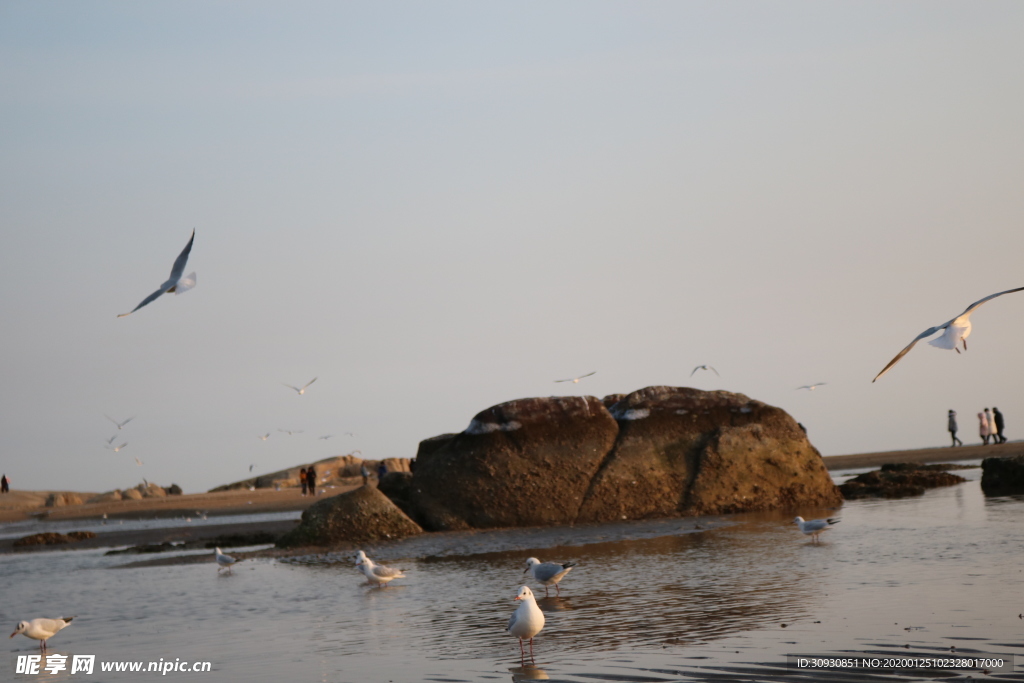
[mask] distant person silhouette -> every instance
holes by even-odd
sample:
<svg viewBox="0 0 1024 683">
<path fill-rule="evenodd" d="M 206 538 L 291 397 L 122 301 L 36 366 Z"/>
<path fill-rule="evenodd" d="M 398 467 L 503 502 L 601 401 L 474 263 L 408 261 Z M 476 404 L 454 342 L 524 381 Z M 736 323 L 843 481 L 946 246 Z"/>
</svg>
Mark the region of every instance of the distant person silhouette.
<svg viewBox="0 0 1024 683">
<path fill-rule="evenodd" d="M 364 487 L 368 484 L 370 472 L 363 463 L 360 470 Z"/>
<path fill-rule="evenodd" d="M 378 467 L 377 474 L 378 480 L 382 480 L 387 473 L 387 468 L 383 461 L 381 461 Z"/>
<path fill-rule="evenodd" d="M 302 495 L 305 496 L 307 495 L 307 489 L 308 485 L 307 480 L 307 472 L 305 467 L 300 469 L 299 478 L 302 490 Z"/>
<path fill-rule="evenodd" d="M 950 432 L 952 439 L 951 447 L 954 447 L 958 445 L 963 446 L 962 442 L 956 435 L 958 428 L 956 417 L 956 412 L 951 409 L 948 412 L 948 431 Z"/>
<path fill-rule="evenodd" d="M 0 493 L 9 493 L 9 488 L 10 480 L 6 477 L 5 473 L 0 479 Z"/>
<path fill-rule="evenodd" d="M 984 446 L 989 444 L 990 428 L 988 418 L 988 408 L 985 408 L 983 412 L 977 414 L 979 421 L 979 434 L 982 439 Z"/>
<path fill-rule="evenodd" d="M 315 468 L 311 465 L 307 470 L 306 474 L 308 487 L 310 495 L 315 496 L 316 494 L 316 486 L 317 474 Z"/>
<path fill-rule="evenodd" d="M 992 407 L 992 413 L 996 430 L 995 433 L 996 443 L 1005 443 L 1007 440 L 1003 434 L 1005 426 L 1004 417 L 997 407 Z"/>
</svg>

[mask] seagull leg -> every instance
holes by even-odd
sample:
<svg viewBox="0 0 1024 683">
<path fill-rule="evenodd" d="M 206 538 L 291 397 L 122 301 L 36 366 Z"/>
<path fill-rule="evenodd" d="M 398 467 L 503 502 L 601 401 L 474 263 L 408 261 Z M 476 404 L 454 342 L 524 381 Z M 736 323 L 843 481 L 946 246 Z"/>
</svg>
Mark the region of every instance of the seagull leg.
<svg viewBox="0 0 1024 683">
<path fill-rule="evenodd" d="M 560 589 L 559 584 L 556 583 L 556 596 L 560 597 Z"/>
<path fill-rule="evenodd" d="M 959 354 L 960 354 L 960 352 L 959 348 L 955 347 L 954 346 L 954 350 Z"/>
<path fill-rule="evenodd" d="M 525 652 L 522 639 L 520 637 L 519 642 L 521 649 L 521 662 L 525 663 Z"/>
<path fill-rule="evenodd" d="M 531 636 L 529 643 L 530 645 L 531 661 L 535 663 L 534 653 L 533 648 L 533 639 Z"/>
<path fill-rule="evenodd" d="M 962 338 L 962 340 L 964 349 L 966 352 L 967 348 L 966 337 Z"/>
</svg>

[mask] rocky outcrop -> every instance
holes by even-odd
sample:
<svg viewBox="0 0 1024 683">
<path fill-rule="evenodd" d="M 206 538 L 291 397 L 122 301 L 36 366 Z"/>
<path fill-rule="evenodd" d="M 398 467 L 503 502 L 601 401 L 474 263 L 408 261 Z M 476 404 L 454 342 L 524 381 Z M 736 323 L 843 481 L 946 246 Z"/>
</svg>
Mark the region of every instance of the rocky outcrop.
<svg viewBox="0 0 1024 683">
<path fill-rule="evenodd" d="M 278 540 L 278 547 L 291 547 L 311 545 L 327 545 L 348 542 L 362 542 L 400 538 L 421 533 L 422 529 L 410 519 L 383 494 L 374 487 L 364 486 L 355 490 L 319 501 L 303 511 L 300 525 Z"/>
<path fill-rule="evenodd" d="M 985 458 L 982 462 L 983 475 L 981 482 L 981 487 L 985 495 L 995 496 L 1024 493 L 1024 454 L 1005 457 L 993 457 Z"/>
<path fill-rule="evenodd" d="M 954 485 L 968 481 L 964 478 L 947 472 L 948 469 L 958 469 L 956 465 L 935 464 L 929 465 L 911 463 L 885 464 L 881 469 L 862 474 L 847 481 L 839 487 L 845 499 L 855 499 L 869 497 L 898 498 L 922 495 L 927 489 Z"/>
<path fill-rule="evenodd" d="M 317 472 L 318 487 L 361 483 L 361 468 L 365 465 L 375 477 L 379 464 L 383 462 L 389 472 L 409 472 L 409 458 L 386 458 L 382 460 L 365 460 L 351 454 L 323 459 L 312 463 Z M 292 488 L 301 486 L 299 475 L 301 469 L 308 468 L 310 464 L 300 465 L 210 489 L 213 492 L 254 488 Z"/>
<path fill-rule="evenodd" d="M 127 489 L 121 492 L 122 500 L 142 500 L 144 496 L 138 489 L 133 488 L 131 489 Z"/>
<path fill-rule="evenodd" d="M 590 397 L 520 399 L 495 406 L 476 415 L 463 433 L 432 438 L 420 444 L 416 469 L 409 485 L 409 510 L 414 519 L 430 530 L 559 524 L 731 512 L 839 504 L 842 499 L 817 452 L 797 424 L 785 411 L 738 394 L 671 387 L 650 387 L 613 400 Z"/>
<path fill-rule="evenodd" d="M 51 532 L 45 532 L 23 537 L 13 542 L 13 547 L 27 547 L 39 545 L 48 545 L 63 544 L 81 541 L 90 538 L 95 538 L 97 534 L 93 532 L 85 531 L 73 531 L 66 534 Z"/>
<path fill-rule="evenodd" d="M 72 492 L 55 492 L 48 495 L 45 504 L 46 507 L 58 507 L 72 505 L 79 505 L 83 503 L 83 499 L 79 494 Z"/>
<path fill-rule="evenodd" d="M 99 494 L 90 498 L 85 502 L 89 503 L 97 503 L 118 502 L 122 500 L 122 494 L 121 490 L 115 490 Z"/>
<path fill-rule="evenodd" d="M 405 513 L 409 515 L 412 509 L 410 497 L 411 489 L 412 473 L 406 472 L 389 472 L 384 477 L 379 480 L 377 488 L 382 493 Z"/>
</svg>

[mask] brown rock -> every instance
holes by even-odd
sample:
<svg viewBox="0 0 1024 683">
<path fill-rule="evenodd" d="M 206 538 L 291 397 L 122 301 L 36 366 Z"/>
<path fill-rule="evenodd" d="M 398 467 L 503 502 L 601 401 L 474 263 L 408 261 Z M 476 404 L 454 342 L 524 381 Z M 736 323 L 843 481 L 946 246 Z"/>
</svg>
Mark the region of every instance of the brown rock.
<svg viewBox="0 0 1024 683">
<path fill-rule="evenodd" d="M 54 532 L 47 532 L 39 533 L 24 537 L 14 541 L 12 545 L 16 547 L 25 547 L 39 545 L 47 545 L 64 544 L 83 540 L 96 537 L 96 533 L 87 531 L 73 531 L 66 535 Z"/>
<path fill-rule="evenodd" d="M 79 505 L 83 503 L 83 499 L 79 494 L 72 492 L 64 492 L 60 493 L 51 493 L 47 498 L 45 505 L 47 507 L 56 507 L 72 505 Z"/>
<path fill-rule="evenodd" d="M 573 520 L 594 476 L 615 441 L 618 427 L 606 408 L 594 397 L 554 397 L 516 400 L 498 405 L 477 414 L 465 431 L 444 441 L 435 439 L 419 450 L 409 498 L 417 520 L 427 528 L 435 530 L 555 524 Z"/>
<path fill-rule="evenodd" d="M 122 491 L 121 495 L 123 500 L 140 500 L 143 498 L 143 494 L 139 490 L 135 488 L 131 488 Z"/>
<path fill-rule="evenodd" d="M 358 489 L 322 500 L 312 505 L 303 512 L 300 525 L 279 540 L 278 547 L 292 547 L 310 545 L 326 545 L 348 542 L 361 542 L 400 538 L 421 533 L 422 529 L 410 519 L 383 494 L 374 487 L 364 486 Z"/>
<path fill-rule="evenodd" d="M 981 487 L 985 495 L 993 496 L 1024 493 L 1024 456 L 1019 455 L 1004 457 L 993 457 L 985 458 L 982 462 L 983 475 L 981 482 Z"/>
<path fill-rule="evenodd" d="M 94 503 L 117 502 L 122 500 L 122 495 L 120 490 L 115 490 L 94 496 L 86 501 L 88 503 Z"/>
<path fill-rule="evenodd" d="M 922 495 L 927 489 L 953 485 L 965 482 L 965 478 L 943 471 L 954 466 L 909 464 L 884 464 L 881 469 L 862 474 L 842 484 L 840 488 L 845 498 L 852 499 L 871 497 L 898 498 Z"/>
</svg>

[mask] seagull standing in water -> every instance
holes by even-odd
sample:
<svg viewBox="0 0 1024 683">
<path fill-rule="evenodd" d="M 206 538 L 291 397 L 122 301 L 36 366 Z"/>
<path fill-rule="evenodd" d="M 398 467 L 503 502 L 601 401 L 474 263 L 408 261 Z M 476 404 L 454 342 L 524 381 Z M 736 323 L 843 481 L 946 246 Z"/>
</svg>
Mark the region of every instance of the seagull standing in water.
<svg viewBox="0 0 1024 683">
<path fill-rule="evenodd" d="M 1024 286 L 993 294 L 975 302 L 966 308 L 963 313 L 941 325 L 929 328 L 920 334 L 908 345 L 893 358 L 872 381 L 876 381 L 887 372 L 922 339 L 944 330 L 942 335 L 928 342 L 932 345 L 944 349 L 954 349 L 959 353 L 958 343 L 962 342 L 963 348 L 967 349 L 966 339 L 972 331 L 972 326 L 969 318 L 973 311 L 986 302 L 1003 295 L 1024 290 Z"/>
<path fill-rule="evenodd" d="M 286 386 L 296 391 L 300 396 L 304 394 L 306 389 L 313 383 L 318 379 L 315 377 L 311 380 L 301 388 L 286 384 L 287 383 L 281 383 Z"/>
<path fill-rule="evenodd" d="M 537 604 L 534 596 L 530 588 L 526 586 L 522 586 L 514 600 L 520 601 L 520 604 L 509 620 L 506 630 L 514 636 L 518 638 L 521 650 L 521 658 L 525 660 L 525 650 L 523 644 L 523 639 L 528 639 L 530 645 L 531 661 L 534 657 L 533 650 L 533 639 L 542 629 L 545 623 L 545 616 Z"/>
<path fill-rule="evenodd" d="M 574 384 L 578 383 L 582 379 L 596 374 L 596 371 L 594 371 L 589 373 L 582 375 L 578 377 L 558 380 L 553 381 L 556 383 L 569 382 L 575 383 Z"/>
<path fill-rule="evenodd" d="M 193 230 L 190 240 L 173 264 L 169 278 L 161 285 L 159 289 L 147 297 L 130 312 L 118 315 L 119 318 L 127 316 L 145 306 L 166 293 L 173 292 L 177 294 L 181 294 L 193 288 L 196 283 L 196 273 L 194 272 L 184 278 L 183 275 L 194 240 L 195 230 Z"/>
<path fill-rule="evenodd" d="M 832 525 L 836 524 L 841 520 L 832 518 L 804 521 L 802 517 L 798 516 L 794 519 L 794 523 L 797 524 L 801 532 L 812 537 L 812 542 L 819 542 L 818 536 L 824 531 L 830 529 Z"/>
<path fill-rule="evenodd" d="M 230 574 L 233 565 L 237 562 L 236 558 L 222 553 L 221 549 L 218 546 L 215 550 L 215 558 L 218 565 L 218 573 L 226 568 Z"/>
<path fill-rule="evenodd" d="M 359 550 L 356 557 L 357 561 L 355 566 L 359 567 L 370 583 L 375 583 L 380 587 L 386 587 L 388 582 L 398 578 L 406 578 L 402 570 L 375 564 L 372 560 L 367 557 L 364 551 Z"/>
<path fill-rule="evenodd" d="M 690 378 L 695 374 L 697 370 L 706 370 L 704 371 L 710 370 L 714 372 L 716 376 L 720 376 L 716 369 L 714 367 L 704 364 L 706 365 L 699 365 L 695 367 L 691 373 Z"/>
<path fill-rule="evenodd" d="M 532 557 L 527 559 L 525 573 L 529 572 L 534 579 L 545 586 L 545 595 L 548 596 L 548 589 L 550 585 L 556 585 L 556 595 L 560 595 L 559 583 L 565 576 L 577 563 L 573 562 L 569 562 L 562 564 L 551 562 L 542 563 L 536 558 Z"/>
<path fill-rule="evenodd" d="M 37 618 L 30 621 L 23 621 L 18 624 L 15 630 L 9 637 L 12 638 L 19 633 L 33 639 L 40 640 L 40 650 L 46 650 L 46 641 L 58 632 L 69 625 L 74 617 L 53 619 L 43 618 Z"/>
</svg>

